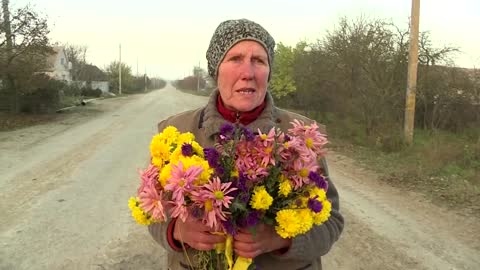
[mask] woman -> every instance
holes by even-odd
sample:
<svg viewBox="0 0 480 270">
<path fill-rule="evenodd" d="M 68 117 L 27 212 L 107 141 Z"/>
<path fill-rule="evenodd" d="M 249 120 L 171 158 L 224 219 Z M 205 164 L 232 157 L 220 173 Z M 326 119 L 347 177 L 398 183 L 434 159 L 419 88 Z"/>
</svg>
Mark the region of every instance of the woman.
<svg viewBox="0 0 480 270">
<path fill-rule="evenodd" d="M 259 129 L 265 132 L 275 126 L 285 131 L 291 127 L 290 122 L 296 119 L 309 123 L 310 119 L 275 107 L 271 96 L 267 91 L 274 55 L 275 41 L 263 27 L 256 23 L 245 19 L 222 22 L 215 31 L 207 51 L 208 69 L 209 75 L 216 80 L 218 89 L 213 92 L 207 105 L 196 110 L 185 112 L 162 121 L 158 127 L 160 133 L 168 124 L 178 128 L 180 132 L 193 132 L 198 143 L 205 147 L 213 146 L 215 136 L 226 121 L 246 126 L 253 130 Z M 321 256 L 328 252 L 343 230 L 343 218 L 339 211 L 338 193 L 330 179 L 327 196 L 332 202 L 331 216 L 327 222 L 314 228 L 306 234 L 290 239 L 284 239 L 277 235 L 273 226 L 257 225 L 255 237 L 247 231 L 240 231 L 234 238 L 234 251 L 241 256 L 254 259 L 256 265 L 261 270 L 276 269 L 321 269 Z M 197 250 L 212 250 L 216 243 L 223 243 L 225 238 L 210 233 L 209 228 L 193 217 L 189 217 L 186 221 L 172 220 L 166 223 L 149 225 L 149 230 L 154 239 L 168 251 L 168 265 L 170 270 L 189 269 L 189 264 L 184 256 L 182 246 L 187 248 L 187 252 L 192 254 Z M 329 174 L 324 160 L 322 165 L 325 175 Z"/>
</svg>

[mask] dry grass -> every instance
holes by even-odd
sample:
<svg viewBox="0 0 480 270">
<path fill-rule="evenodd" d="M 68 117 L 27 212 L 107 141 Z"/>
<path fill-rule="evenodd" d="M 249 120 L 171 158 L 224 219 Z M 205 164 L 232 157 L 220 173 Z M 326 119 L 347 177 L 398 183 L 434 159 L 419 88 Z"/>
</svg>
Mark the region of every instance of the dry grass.
<svg viewBox="0 0 480 270">
<path fill-rule="evenodd" d="M 40 115 L 30 114 L 16 114 L 0 113 L 0 131 L 6 131 L 18 129 L 31 126 L 42 124 L 57 120 L 63 116 L 56 114 L 44 114 Z"/>
</svg>

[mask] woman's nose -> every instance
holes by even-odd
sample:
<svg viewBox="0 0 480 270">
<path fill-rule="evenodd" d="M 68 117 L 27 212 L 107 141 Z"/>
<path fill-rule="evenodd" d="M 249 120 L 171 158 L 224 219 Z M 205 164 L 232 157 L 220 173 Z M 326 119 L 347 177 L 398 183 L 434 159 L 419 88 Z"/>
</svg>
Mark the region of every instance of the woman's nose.
<svg viewBox="0 0 480 270">
<path fill-rule="evenodd" d="M 248 80 L 249 80 L 253 79 L 254 75 L 254 66 L 251 60 L 246 60 L 248 61 L 243 61 L 243 62 L 239 68 L 240 68 L 240 73 L 241 79 Z"/>
</svg>

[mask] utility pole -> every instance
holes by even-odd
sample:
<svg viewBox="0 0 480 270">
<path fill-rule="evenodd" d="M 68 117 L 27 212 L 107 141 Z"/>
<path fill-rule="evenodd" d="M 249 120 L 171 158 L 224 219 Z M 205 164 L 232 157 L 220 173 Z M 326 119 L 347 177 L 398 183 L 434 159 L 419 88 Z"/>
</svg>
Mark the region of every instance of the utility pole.
<svg viewBox="0 0 480 270">
<path fill-rule="evenodd" d="M 144 80 L 144 90 L 146 93 L 147 89 L 147 72 L 146 67 L 145 65 Z"/>
<path fill-rule="evenodd" d="M 408 71 L 406 97 L 406 101 L 404 125 L 404 138 L 406 143 L 410 145 L 413 141 L 414 124 L 415 108 L 416 97 L 417 77 L 418 55 L 418 46 L 419 24 L 420 0 L 412 0 L 411 16 L 410 21 L 410 35 Z"/>
<path fill-rule="evenodd" d="M 123 94 L 122 93 L 122 82 L 121 77 L 122 71 L 121 52 L 121 43 L 119 46 L 119 95 Z"/>
</svg>

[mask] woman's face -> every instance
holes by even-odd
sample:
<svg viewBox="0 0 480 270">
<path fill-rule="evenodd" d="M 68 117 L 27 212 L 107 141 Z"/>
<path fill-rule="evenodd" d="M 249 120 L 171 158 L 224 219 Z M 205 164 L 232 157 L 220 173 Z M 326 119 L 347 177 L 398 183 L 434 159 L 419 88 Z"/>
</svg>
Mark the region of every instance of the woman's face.
<svg viewBox="0 0 480 270">
<path fill-rule="evenodd" d="M 233 46 L 227 53 L 219 66 L 217 82 L 218 87 L 224 105 L 231 110 L 242 112 L 251 111 L 260 105 L 264 100 L 266 94 L 270 69 L 268 61 L 268 54 L 262 45 L 255 41 L 241 41 Z"/>
</svg>

